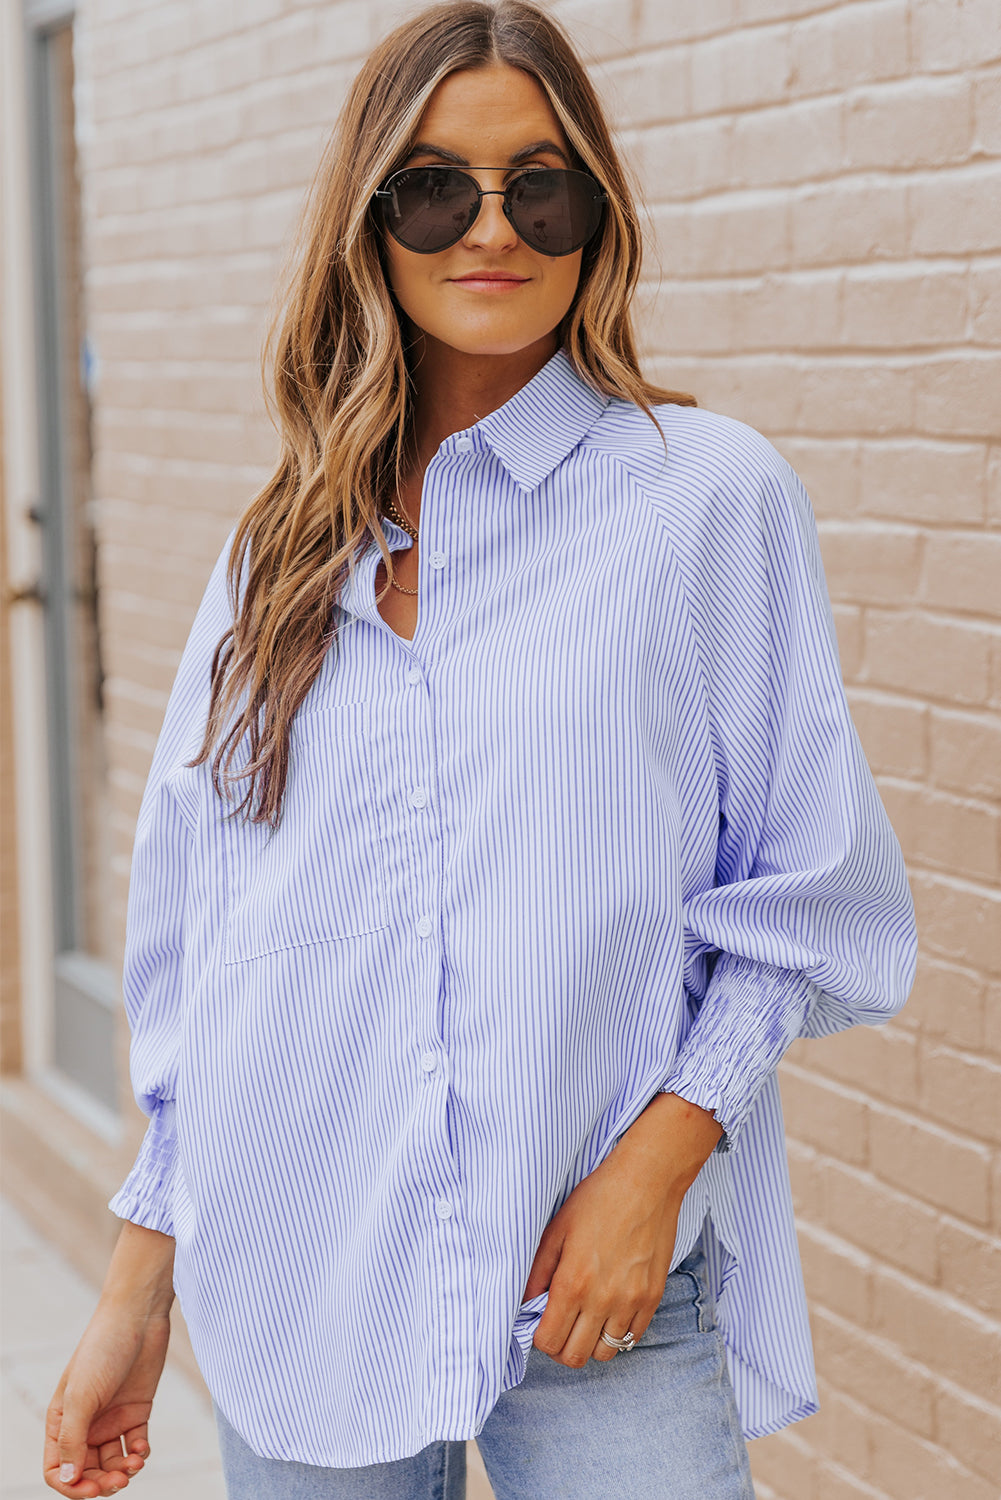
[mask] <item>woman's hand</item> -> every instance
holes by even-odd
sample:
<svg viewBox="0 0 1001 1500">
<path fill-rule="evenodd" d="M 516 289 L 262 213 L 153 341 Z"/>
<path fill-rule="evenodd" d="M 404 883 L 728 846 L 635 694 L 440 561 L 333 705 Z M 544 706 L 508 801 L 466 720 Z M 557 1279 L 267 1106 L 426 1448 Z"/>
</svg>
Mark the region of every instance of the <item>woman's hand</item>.
<svg viewBox="0 0 1001 1500">
<path fill-rule="evenodd" d="M 549 1289 L 549 1299 L 535 1334 L 534 1345 L 561 1364 L 580 1368 L 591 1357 L 602 1361 L 614 1358 L 617 1351 L 600 1341 L 602 1329 L 619 1338 L 629 1329 L 638 1341 L 662 1298 L 673 1252 L 679 1211 L 685 1193 L 718 1141 L 723 1130 L 710 1113 L 671 1094 L 659 1094 L 620 1140 L 608 1158 L 578 1184 L 543 1232 L 525 1291 L 525 1301 Z"/>
<path fill-rule="evenodd" d="M 174 1240 L 165 1235 L 126 1222 L 116 1248 L 99 1305 L 60 1380 L 47 1412 L 43 1472 L 47 1485 L 60 1494 L 80 1500 L 117 1493 L 141 1470 L 150 1452 L 147 1427 L 153 1399 L 163 1368 L 169 1340 Z"/>
</svg>

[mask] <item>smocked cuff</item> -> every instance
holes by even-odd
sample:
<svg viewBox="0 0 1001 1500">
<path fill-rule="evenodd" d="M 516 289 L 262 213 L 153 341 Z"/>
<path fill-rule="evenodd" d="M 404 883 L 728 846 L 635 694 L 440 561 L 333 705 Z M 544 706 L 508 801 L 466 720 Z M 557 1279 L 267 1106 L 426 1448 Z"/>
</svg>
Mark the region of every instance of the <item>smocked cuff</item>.
<svg viewBox="0 0 1001 1500">
<path fill-rule="evenodd" d="M 119 1217 L 170 1236 L 174 1235 L 173 1217 L 174 1185 L 178 1162 L 174 1100 L 158 1102 L 148 1126 L 133 1167 L 122 1186 L 109 1203 L 110 1209 Z"/>
<path fill-rule="evenodd" d="M 723 953 L 717 961 L 705 998 L 691 1030 L 661 1091 L 673 1093 L 713 1113 L 725 1131 L 716 1148 L 720 1152 L 733 1149 L 762 1087 L 789 1045 L 800 1033 L 820 991 L 803 973 L 783 970 L 761 962 Z"/>
</svg>

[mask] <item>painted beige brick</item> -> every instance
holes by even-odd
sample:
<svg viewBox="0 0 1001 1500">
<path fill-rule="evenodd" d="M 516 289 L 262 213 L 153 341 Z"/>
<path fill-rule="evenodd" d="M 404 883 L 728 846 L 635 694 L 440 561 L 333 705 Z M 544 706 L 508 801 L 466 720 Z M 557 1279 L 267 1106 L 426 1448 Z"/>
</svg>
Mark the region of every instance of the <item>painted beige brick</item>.
<svg viewBox="0 0 1001 1500">
<path fill-rule="evenodd" d="M 871 1173 L 834 1161 L 829 1161 L 820 1168 L 822 1208 L 816 1211 L 828 1228 L 878 1259 L 895 1265 L 929 1284 L 935 1284 L 938 1270 L 941 1227 L 941 1214 L 925 1204 L 890 1187 Z"/>
<path fill-rule="evenodd" d="M 997 8 L 990 0 L 960 0 L 956 3 L 945 5 L 939 0 L 912 0 L 912 41 L 915 65 L 921 70 L 945 72 L 969 66 L 975 67 L 1001 56 L 1001 29 L 998 25 Z"/>
<path fill-rule="evenodd" d="M 871 1283 L 872 1263 L 871 1258 L 841 1237 L 812 1225 L 802 1224 L 799 1229 L 799 1243 L 806 1289 L 812 1305 L 822 1306 L 860 1326 L 865 1326 L 871 1321 Z"/>
<path fill-rule="evenodd" d="M 980 1308 L 995 1320 L 1001 1320 L 1001 1247 L 996 1238 L 950 1220 L 943 1223 L 939 1231 L 939 1252 L 942 1286 L 966 1304 Z"/>
<path fill-rule="evenodd" d="M 787 1429 L 784 1433 L 758 1440 L 752 1447 L 752 1464 L 755 1481 L 774 1482 L 778 1494 L 790 1494 L 808 1500 L 815 1500 L 816 1492 L 814 1485 L 818 1461 L 807 1443 L 796 1431 Z"/>
<path fill-rule="evenodd" d="M 961 1387 L 975 1393 L 993 1390 L 1001 1356 L 1001 1327 L 940 1290 L 925 1288 L 904 1275 L 889 1268 L 876 1268 L 873 1273 L 874 1325 L 876 1331 L 898 1343 L 905 1353 L 916 1359 L 926 1358 L 929 1350 L 934 1351 L 936 1368 Z"/>
<path fill-rule="evenodd" d="M 837 1155 L 838 1159 L 860 1165 L 867 1165 L 869 1153 L 869 1103 L 861 1093 L 812 1074 L 787 1058 L 782 1073 L 782 1093 L 790 1118 L 794 1120 L 796 1137 L 819 1150 Z"/>
<path fill-rule="evenodd" d="M 883 1027 L 859 1027 L 822 1040 L 808 1054 L 812 1070 L 905 1106 L 912 1106 L 918 1100 L 918 1050 L 914 1037 L 894 1024 Z"/>
<path fill-rule="evenodd" d="M 979 73 L 974 78 L 974 149 L 988 154 L 1001 155 L 1001 68 Z"/>
<path fill-rule="evenodd" d="M 898 1024 L 911 1023 L 927 1037 L 947 1039 L 952 1045 L 978 1051 L 984 1044 L 986 986 L 982 974 L 958 964 L 953 964 L 922 951 L 919 958 L 913 990 Z"/>
<path fill-rule="evenodd" d="M 835 6 L 819 15 L 803 19 L 792 28 L 792 51 L 793 65 L 791 91 L 794 95 L 824 93 L 854 89 L 867 82 L 904 76 L 909 70 L 909 7 L 905 0 L 863 0 L 863 3 Z"/>
<path fill-rule="evenodd" d="M 986 1058 L 941 1046 L 924 1048 L 921 1060 L 921 1104 L 929 1116 L 966 1131 L 976 1138 L 1001 1145 L 1001 1066 Z"/>
<path fill-rule="evenodd" d="M 970 314 L 973 339 L 978 345 L 996 346 L 1001 343 L 1001 262 L 988 260 L 972 263 L 970 271 Z"/>
<path fill-rule="evenodd" d="M 877 1485 L 883 1487 L 889 1495 L 905 1500 L 939 1500 L 947 1494 L 951 1500 L 997 1500 L 994 1487 L 923 1438 L 903 1430 L 894 1422 L 872 1418 L 870 1424 L 871 1473 Z"/>
<path fill-rule="evenodd" d="M 973 125 L 972 81 L 964 76 L 941 79 L 907 78 L 891 84 L 852 93 L 844 110 L 844 167 L 850 170 L 938 166 L 965 160 L 971 152 Z"/>
<path fill-rule="evenodd" d="M 821 1461 L 817 1470 L 815 1490 L 815 1500 L 888 1500 L 885 1492 L 859 1480 L 857 1475 L 833 1461 Z"/>
<path fill-rule="evenodd" d="M 1001 536 L 990 537 L 971 531 L 963 534 L 940 532 L 929 535 L 926 546 L 920 598 L 931 606 L 957 612 L 1001 617 Z"/>
<path fill-rule="evenodd" d="M 863 1330 L 829 1310 L 818 1308 L 811 1320 L 819 1365 L 836 1388 L 852 1392 L 856 1399 L 878 1412 L 914 1431 L 928 1433 L 934 1420 L 936 1384 L 935 1376 L 925 1364 L 904 1354 L 895 1338 L 886 1339 L 870 1330 Z"/>
<path fill-rule="evenodd" d="M 867 264 L 874 260 L 904 257 L 908 252 L 912 234 L 906 179 L 888 175 L 878 183 L 867 177 L 836 179 L 798 190 L 792 200 L 792 260 L 794 265 Z M 929 238 L 935 232 L 929 225 Z M 979 203 L 973 212 L 979 213 Z"/>
<path fill-rule="evenodd" d="M 829 348 L 838 342 L 841 317 L 841 278 L 839 274 L 822 272 L 779 277 L 772 273 L 734 284 L 733 350 L 785 350 L 808 351 Z"/>
<path fill-rule="evenodd" d="M 787 1155 L 793 1194 L 799 1215 L 818 1222 L 824 1222 L 824 1202 L 823 1159 L 816 1150 L 793 1138 L 789 1138 Z"/>
<path fill-rule="evenodd" d="M 870 1101 L 868 1108 L 871 1120 L 869 1151 L 873 1173 L 895 1189 L 906 1191 L 931 1206 L 944 1209 L 973 1224 L 986 1225 L 989 1218 L 991 1153 L 987 1147 L 916 1117 Z M 836 1147 L 838 1158 L 845 1161 L 847 1153 Z"/>
<path fill-rule="evenodd" d="M 972 876 L 990 881 L 999 878 L 999 833 L 1001 829 L 998 810 L 987 804 L 907 784 L 884 781 L 881 789 L 886 806 L 908 860 L 922 868 L 935 867 L 947 872 L 961 865 Z"/>
<path fill-rule="evenodd" d="M 986 985 L 985 1018 L 983 1041 L 984 1050 L 996 1059 L 1001 1059 L 1001 980 L 996 980 Z"/>
<path fill-rule="evenodd" d="M 973 968 L 981 968 L 986 974 L 997 975 L 1001 970 L 1001 895 L 995 887 L 987 887 L 938 874 L 917 870 L 913 874 L 911 883 L 918 915 L 919 929 L 930 952 Z"/>
<path fill-rule="evenodd" d="M 886 687 L 920 693 L 949 705 L 977 705 L 987 702 L 990 685 L 992 636 L 989 630 L 977 624 L 962 623 L 946 617 L 871 609 L 866 615 L 865 680 Z"/>
<path fill-rule="evenodd" d="M 843 99 L 835 95 L 753 110 L 736 115 L 732 129 L 732 169 L 734 181 L 748 187 L 797 183 L 838 174 L 843 156 Z"/>
<path fill-rule="evenodd" d="M 831 433 L 848 430 L 861 434 L 879 435 L 909 428 L 913 421 L 913 379 L 911 367 L 853 357 L 835 358 L 817 357 L 804 364 L 802 372 L 800 419 L 806 429 L 815 433 Z"/>
<path fill-rule="evenodd" d="M 846 1469 L 856 1473 L 866 1473 L 870 1466 L 869 1459 L 870 1441 L 868 1412 L 860 1403 L 825 1380 L 818 1379 L 820 1410 L 804 1424 L 803 1433 L 818 1454 L 827 1457 L 834 1455 Z"/>
<path fill-rule="evenodd" d="M 966 269 L 911 268 L 893 265 L 867 270 L 853 269 L 844 276 L 840 341 L 855 348 L 896 349 L 962 343 L 966 335 L 970 298 L 969 275 Z"/>
<path fill-rule="evenodd" d="M 646 128 L 634 133 L 638 145 L 634 154 L 646 180 L 659 182 L 661 172 L 672 169 L 672 159 L 679 153 L 690 149 L 690 142 L 697 137 L 692 128 L 690 100 L 691 86 L 690 51 L 683 46 L 654 52 L 618 58 L 600 69 L 596 76 L 612 117 L 619 129 L 641 126 Z M 688 186 L 695 192 L 706 191 L 709 183 L 692 177 Z M 684 128 L 671 133 L 665 123 L 684 121 Z M 718 123 L 709 130 L 719 134 Z"/>
<path fill-rule="evenodd" d="M 817 519 L 844 519 L 857 513 L 860 501 L 860 444 L 852 437 L 817 438 L 809 436 L 774 434 L 773 441 L 801 478 L 809 494 Z"/>
<path fill-rule="evenodd" d="M 834 603 L 832 609 L 836 630 L 842 676 L 849 682 L 857 679 L 862 666 L 865 640 L 864 631 L 864 616 L 862 611 L 856 607 Z"/>
<path fill-rule="evenodd" d="M 1001 351 L 976 350 L 961 356 L 957 354 L 920 361 L 914 368 L 915 420 L 923 432 L 946 436 L 994 438 L 1001 430 Z"/>
<path fill-rule="evenodd" d="M 832 522 L 827 520 L 820 528 L 820 543 L 831 597 L 842 602 L 891 604 L 906 604 L 914 597 L 922 571 L 925 537 L 914 528 L 863 521 Z"/>
<path fill-rule="evenodd" d="M 860 451 L 861 509 L 867 514 L 921 522 L 958 525 L 983 523 L 986 507 L 987 448 L 983 443 L 935 442 L 917 436 L 905 440 L 895 439 L 862 443 Z"/>
<path fill-rule="evenodd" d="M 789 205 L 776 196 L 759 193 L 743 193 L 677 206 L 655 206 L 653 216 L 663 250 L 663 263 L 672 273 L 692 277 L 770 272 L 789 263 L 790 217 Z"/>
<path fill-rule="evenodd" d="M 661 43 L 685 41 L 725 31 L 732 26 L 736 19 L 738 8 L 737 0 L 703 0 L 699 5 L 679 4 L 665 4 L 660 0 L 641 0 L 634 34 L 636 46 L 644 49 Z"/>
<path fill-rule="evenodd" d="M 929 710 L 921 701 L 909 701 L 890 695 L 854 687 L 849 694 L 850 710 L 868 761 L 875 774 L 918 781 L 927 774 L 928 762 Z"/>
<path fill-rule="evenodd" d="M 643 178 L 654 184 L 657 198 L 661 201 L 700 199 L 708 194 L 732 189 L 736 184 L 732 163 L 732 123 L 726 118 L 715 117 L 645 130 L 638 136 L 632 155 Z"/>
<path fill-rule="evenodd" d="M 935 1431 L 941 1445 L 948 1451 L 960 1455 L 971 1468 L 985 1478 L 996 1480 L 1001 1456 L 1001 1410 L 986 1399 L 980 1399 L 950 1384 L 943 1383 L 937 1391 L 935 1401 Z"/>
<path fill-rule="evenodd" d="M 788 94 L 791 73 L 790 35 L 787 27 L 767 27 L 739 32 L 728 32 L 693 45 L 691 56 L 691 102 L 693 115 L 712 114 L 758 106 L 783 98 Z"/>
<path fill-rule="evenodd" d="M 949 172 L 933 172 L 916 177 L 907 187 L 910 248 L 917 255 L 955 255 L 997 251 L 1001 246 L 1001 226 L 995 211 L 1001 179 L 1001 163 L 992 161 Z"/>
</svg>

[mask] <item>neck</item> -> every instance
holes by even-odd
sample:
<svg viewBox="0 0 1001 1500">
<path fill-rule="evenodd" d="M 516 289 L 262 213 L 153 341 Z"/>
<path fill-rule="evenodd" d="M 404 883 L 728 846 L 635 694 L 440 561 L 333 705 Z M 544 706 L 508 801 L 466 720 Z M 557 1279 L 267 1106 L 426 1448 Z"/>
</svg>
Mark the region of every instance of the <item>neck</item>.
<svg viewBox="0 0 1001 1500">
<path fill-rule="evenodd" d="M 444 439 L 494 412 L 528 383 L 545 365 L 558 348 L 554 333 L 515 354 L 485 356 L 460 352 L 422 333 L 411 347 L 415 410 L 415 473 L 420 476 Z"/>
</svg>

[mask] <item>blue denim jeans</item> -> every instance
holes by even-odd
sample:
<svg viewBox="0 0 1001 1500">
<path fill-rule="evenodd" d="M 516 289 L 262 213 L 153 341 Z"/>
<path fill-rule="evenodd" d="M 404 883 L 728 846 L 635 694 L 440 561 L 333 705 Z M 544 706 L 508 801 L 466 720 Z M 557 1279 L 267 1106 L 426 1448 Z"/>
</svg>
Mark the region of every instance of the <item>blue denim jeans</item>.
<svg viewBox="0 0 1001 1500">
<path fill-rule="evenodd" d="M 476 1439 L 497 1500 L 743 1500 L 754 1500 L 752 1480 L 721 1339 L 713 1318 L 701 1249 L 697 1249 L 668 1276 L 663 1299 L 637 1346 L 607 1362 L 591 1361 L 579 1370 L 563 1366 L 532 1347 L 523 1382 L 501 1395 Z M 425 1500 L 465 1500 L 465 1443 L 439 1440 L 410 1458 L 358 1468 L 332 1469 L 257 1457 L 217 1410 L 222 1458 L 229 1500 Z"/>
</svg>

